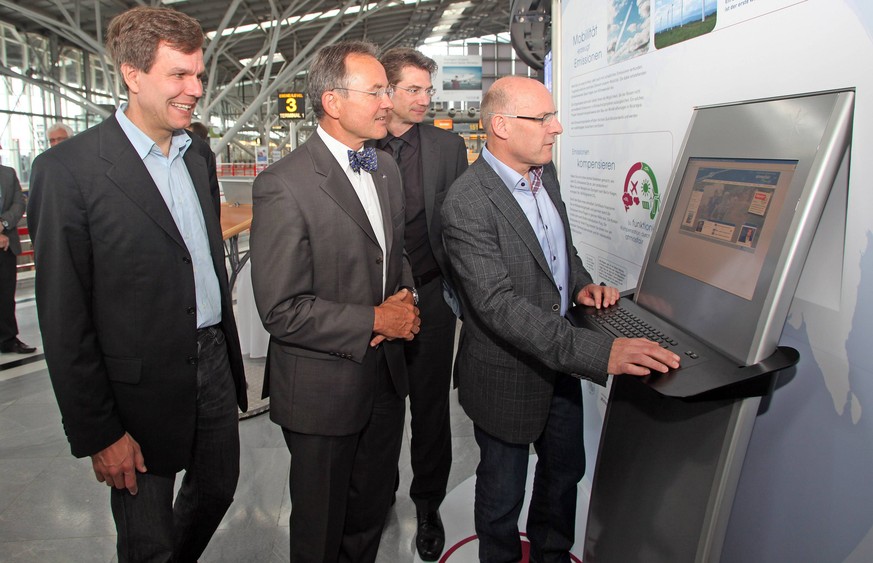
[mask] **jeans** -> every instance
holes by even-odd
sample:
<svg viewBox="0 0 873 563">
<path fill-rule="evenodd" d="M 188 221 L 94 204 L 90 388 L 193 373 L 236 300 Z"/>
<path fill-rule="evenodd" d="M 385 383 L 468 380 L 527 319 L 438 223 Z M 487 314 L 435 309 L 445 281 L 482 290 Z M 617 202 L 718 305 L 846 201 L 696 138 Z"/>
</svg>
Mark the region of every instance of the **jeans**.
<svg viewBox="0 0 873 563">
<path fill-rule="evenodd" d="M 570 562 L 569 551 L 575 540 L 575 527 L 577 486 L 585 471 L 581 388 L 579 380 L 565 375 L 558 375 L 545 429 L 533 444 L 538 457 L 527 521 L 527 536 L 530 543 L 531 560 L 539 562 Z M 478 426 L 474 426 L 474 435 L 480 450 L 480 461 L 476 473 L 474 512 L 475 527 L 479 542 L 479 560 L 484 563 L 521 561 L 522 552 L 517 525 L 524 500 L 529 458 L 529 445 L 508 443 L 487 433 Z"/>
<path fill-rule="evenodd" d="M 198 331 L 199 357 L 197 375 L 197 421 L 191 462 L 185 473 L 174 504 L 173 495 L 175 478 L 144 473 L 137 473 L 138 494 L 134 496 L 125 489 L 111 489 L 111 506 L 118 533 L 118 563 L 137 562 L 197 562 L 232 502 L 239 475 L 239 447 L 238 415 L 235 389 L 228 361 L 224 334 L 218 328 Z"/>
</svg>

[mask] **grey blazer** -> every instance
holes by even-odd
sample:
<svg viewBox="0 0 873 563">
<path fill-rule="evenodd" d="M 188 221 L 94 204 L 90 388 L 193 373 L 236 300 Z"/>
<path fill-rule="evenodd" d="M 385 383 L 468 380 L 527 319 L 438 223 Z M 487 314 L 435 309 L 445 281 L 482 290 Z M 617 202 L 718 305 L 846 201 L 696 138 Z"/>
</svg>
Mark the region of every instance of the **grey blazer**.
<svg viewBox="0 0 873 563">
<path fill-rule="evenodd" d="M 556 375 L 562 373 L 585 377 L 600 384 L 605 383 L 612 339 L 592 331 L 575 328 L 560 313 L 560 295 L 535 234 L 522 210 L 500 178 L 481 156 L 451 187 L 442 209 L 444 240 L 465 312 L 456 364 L 460 402 L 473 421 L 490 434 L 512 443 L 530 443 L 540 435 L 546 423 Z M 551 163 L 544 171 L 543 182 L 563 221 L 570 263 L 571 301 L 582 287 L 593 282 L 571 242 L 569 223 L 554 167 Z"/>
<path fill-rule="evenodd" d="M 381 205 L 387 250 L 384 257 L 363 207 L 349 180 L 317 133 L 312 135 L 306 143 L 256 177 L 253 188 L 254 209 L 250 240 L 253 288 L 258 312 L 270 336 L 265 384 L 271 397 L 271 420 L 292 431 L 309 434 L 344 435 L 361 431 L 371 412 L 376 389 L 372 366 L 368 369 L 375 307 L 403 286 L 413 286 L 411 270 L 403 249 L 405 212 L 399 170 L 390 155 L 378 150 L 378 170 L 372 174 Z M 394 387 L 402 398 L 408 391 L 402 340 L 382 343 Z M 387 259 L 387 281 L 384 297 L 382 293 L 382 262 Z"/>
<path fill-rule="evenodd" d="M 9 224 L 9 229 L 5 230 L 0 225 L 0 232 L 9 238 L 9 250 L 16 255 L 21 254 L 21 246 L 17 226 L 25 211 L 26 205 L 18 178 L 13 168 L 5 166 L 0 166 L 0 195 L 2 195 L 2 205 L 0 205 L 0 220 L 5 221 Z"/>
</svg>

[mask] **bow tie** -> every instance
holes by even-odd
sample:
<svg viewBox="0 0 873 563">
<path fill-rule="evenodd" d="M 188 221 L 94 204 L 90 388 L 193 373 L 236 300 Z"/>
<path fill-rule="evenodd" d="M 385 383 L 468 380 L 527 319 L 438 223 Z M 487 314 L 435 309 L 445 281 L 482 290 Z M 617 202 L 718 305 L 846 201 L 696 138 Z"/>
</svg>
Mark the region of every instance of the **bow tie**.
<svg viewBox="0 0 873 563">
<path fill-rule="evenodd" d="M 377 168 L 377 159 L 375 147 L 368 147 L 359 152 L 348 150 L 348 156 L 351 167 L 354 172 L 358 172 L 362 170 L 369 172 L 375 171 Z"/>
</svg>

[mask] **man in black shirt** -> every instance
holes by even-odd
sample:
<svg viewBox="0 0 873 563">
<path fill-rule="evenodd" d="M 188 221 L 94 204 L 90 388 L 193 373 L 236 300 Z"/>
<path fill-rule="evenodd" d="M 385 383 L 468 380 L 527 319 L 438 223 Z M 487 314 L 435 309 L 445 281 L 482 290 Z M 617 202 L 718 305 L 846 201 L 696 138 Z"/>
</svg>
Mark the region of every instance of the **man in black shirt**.
<svg viewBox="0 0 873 563">
<path fill-rule="evenodd" d="M 410 387 L 412 481 L 409 494 L 415 504 L 418 522 L 416 546 L 422 561 L 435 561 L 442 553 L 445 537 L 438 509 L 445 495 L 452 460 L 449 409 L 449 398 L 456 317 L 444 298 L 444 290 L 451 301 L 450 270 L 441 239 L 440 207 L 450 184 L 467 169 L 466 147 L 462 137 L 421 122 L 429 108 L 433 93 L 432 76 L 437 67 L 435 61 L 412 49 L 395 47 L 380 57 L 390 83 L 395 89 L 393 110 L 388 115 L 388 135 L 377 142 L 377 146 L 393 155 L 401 171 L 406 203 L 405 248 L 409 256 L 419 297 L 421 331 L 414 340 L 405 344 Z"/>
</svg>

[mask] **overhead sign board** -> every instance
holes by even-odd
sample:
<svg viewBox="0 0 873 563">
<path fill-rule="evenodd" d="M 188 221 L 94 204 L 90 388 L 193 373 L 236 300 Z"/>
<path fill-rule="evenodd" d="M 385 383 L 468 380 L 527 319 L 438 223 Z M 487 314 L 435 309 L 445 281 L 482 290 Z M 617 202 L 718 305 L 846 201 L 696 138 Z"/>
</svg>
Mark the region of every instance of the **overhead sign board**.
<svg viewBox="0 0 873 563">
<path fill-rule="evenodd" d="M 280 119 L 303 119 L 305 116 L 305 101 L 303 92 L 278 92 L 278 111 Z"/>
</svg>

